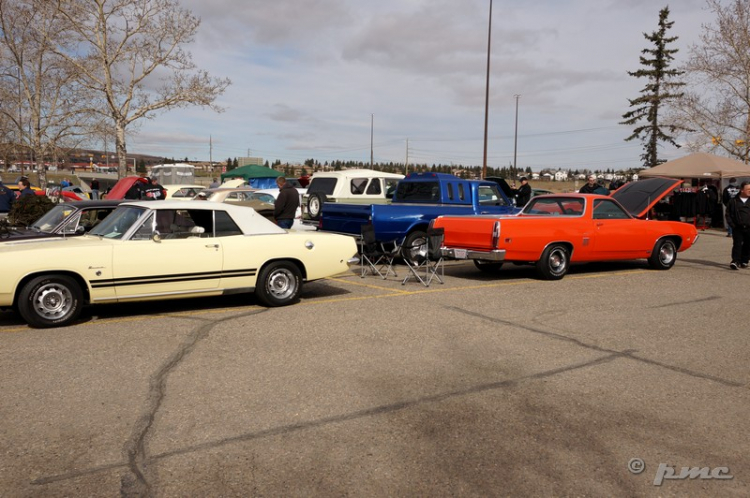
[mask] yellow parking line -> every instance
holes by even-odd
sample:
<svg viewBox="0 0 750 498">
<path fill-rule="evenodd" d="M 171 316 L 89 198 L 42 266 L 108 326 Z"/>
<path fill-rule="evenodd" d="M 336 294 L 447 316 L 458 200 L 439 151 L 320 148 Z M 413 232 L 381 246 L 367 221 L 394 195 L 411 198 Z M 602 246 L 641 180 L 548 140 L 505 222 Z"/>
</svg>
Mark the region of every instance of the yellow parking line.
<svg viewBox="0 0 750 498">
<path fill-rule="evenodd" d="M 444 284 L 433 284 L 429 287 L 413 290 L 405 290 L 377 285 L 363 283 L 351 279 L 347 277 L 331 277 L 323 279 L 344 284 L 384 291 L 387 293 L 371 296 L 357 296 L 326 299 L 317 299 L 298 303 L 297 306 L 309 306 L 321 303 L 329 303 L 389 298 L 429 293 L 435 293 L 526 285 L 540 282 L 536 280 L 525 280 L 500 281 L 471 285 L 444 287 Z M 614 276 L 623 276 L 636 275 L 653 272 L 652 270 L 628 270 L 608 272 L 589 275 L 566 275 L 565 279 L 583 279 L 604 278 Z M 173 313 L 167 313 L 161 316 L 174 318 L 204 315 L 214 313 L 236 312 L 239 308 L 221 308 L 219 309 L 188 311 Z M 93 326 L 102 324 L 123 323 L 151 318 L 150 314 L 132 317 L 112 318 L 91 321 L 78 324 L 78 326 Z M 14 333 L 30 330 L 26 324 L 18 327 L 1 329 L 0 333 Z M 241 308 L 243 311 L 249 308 L 262 308 L 257 305 L 249 305 Z M 355 274 L 350 277 L 357 277 Z"/>
</svg>

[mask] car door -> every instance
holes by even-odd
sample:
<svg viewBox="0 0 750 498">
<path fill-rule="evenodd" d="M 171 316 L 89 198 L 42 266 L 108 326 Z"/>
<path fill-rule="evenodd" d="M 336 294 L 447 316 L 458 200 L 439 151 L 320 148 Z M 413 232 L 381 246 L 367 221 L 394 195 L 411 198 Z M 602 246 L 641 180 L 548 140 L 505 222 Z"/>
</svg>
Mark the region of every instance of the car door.
<svg viewBox="0 0 750 498">
<path fill-rule="evenodd" d="M 113 259 L 115 290 L 119 301 L 137 297 L 200 294 L 215 291 L 218 287 L 221 279 L 223 260 L 222 246 L 219 239 L 214 237 L 213 226 L 203 226 L 197 223 L 186 210 L 158 209 L 147 216 L 133 234 L 115 247 Z"/>
<path fill-rule="evenodd" d="M 628 259 L 646 257 L 651 248 L 646 246 L 640 233 L 638 220 L 631 217 L 621 206 L 611 199 L 595 199 L 593 203 L 593 259 L 607 260 L 616 259 Z"/>
</svg>

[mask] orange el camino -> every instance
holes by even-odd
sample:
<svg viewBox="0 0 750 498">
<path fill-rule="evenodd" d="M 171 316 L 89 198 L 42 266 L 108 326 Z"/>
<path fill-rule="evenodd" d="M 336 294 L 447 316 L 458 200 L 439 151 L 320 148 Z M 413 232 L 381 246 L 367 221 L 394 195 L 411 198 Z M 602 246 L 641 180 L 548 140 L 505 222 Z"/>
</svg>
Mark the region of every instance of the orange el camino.
<svg viewBox="0 0 750 498">
<path fill-rule="evenodd" d="M 620 260 L 646 259 L 653 269 L 667 270 L 675 264 L 677 253 L 692 247 L 698 236 L 696 228 L 691 224 L 674 221 L 660 221 L 648 219 L 648 214 L 654 205 L 680 185 L 681 180 L 662 178 L 653 178 L 626 184 L 610 196 L 587 194 L 556 194 L 533 197 L 520 214 L 509 216 L 441 216 L 434 220 L 433 228 L 444 228 L 443 256 L 456 259 L 472 259 L 479 270 L 496 271 L 507 261 L 524 264 L 535 264 L 538 275 L 543 279 L 554 280 L 563 278 L 572 263 Z"/>
</svg>

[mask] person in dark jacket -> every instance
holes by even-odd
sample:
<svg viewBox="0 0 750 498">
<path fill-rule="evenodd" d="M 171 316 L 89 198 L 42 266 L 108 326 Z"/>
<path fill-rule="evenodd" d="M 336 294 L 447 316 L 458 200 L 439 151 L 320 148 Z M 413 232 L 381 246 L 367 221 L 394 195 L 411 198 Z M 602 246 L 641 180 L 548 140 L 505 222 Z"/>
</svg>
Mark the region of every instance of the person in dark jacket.
<svg viewBox="0 0 750 498">
<path fill-rule="evenodd" d="M 740 192 L 732 199 L 728 203 L 725 216 L 727 224 L 732 230 L 733 246 L 732 246 L 730 267 L 733 271 L 739 268 L 747 268 L 750 261 L 750 182 L 743 182 L 740 186 Z"/>
<path fill-rule="evenodd" d="M 151 177 L 143 187 L 143 194 L 142 198 L 148 200 L 166 200 L 166 192 L 163 186 L 160 185 L 156 177 Z"/>
<path fill-rule="evenodd" d="M 134 200 L 139 200 L 144 197 L 143 193 L 144 189 L 148 182 L 147 178 L 137 178 L 133 183 L 124 196 L 125 199 Z"/>
<path fill-rule="evenodd" d="M 522 207 L 526 205 L 529 201 L 531 197 L 532 191 L 530 186 L 526 177 L 521 177 L 521 186 L 515 191 L 516 201 L 516 206 Z"/>
<path fill-rule="evenodd" d="M 31 196 L 35 195 L 33 190 L 30 187 L 30 183 L 28 179 L 23 177 L 18 181 L 19 193 L 19 198 L 26 196 Z"/>
<path fill-rule="evenodd" d="M 0 179 L 0 218 L 5 217 L 9 213 L 16 198 L 15 194 L 13 191 L 3 184 L 1 176 Z"/>
<path fill-rule="evenodd" d="M 278 226 L 287 229 L 291 228 L 296 214 L 296 211 L 299 207 L 299 192 L 289 183 L 287 183 L 285 178 L 281 176 L 276 179 L 279 190 L 279 194 L 275 202 L 274 209 L 274 216 Z"/>
<path fill-rule="evenodd" d="M 736 183 L 736 178 L 731 178 L 727 187 L 725 187 L 722 193 L 722 202 L 725 208 L 727 207 L 730 200 L 736 197 L 739 192 L 739 188 Z M 732 237 L 732 229 L 727 224 L 727 237 Z"/>
<path fill-rule="evenodd" d="M 595 193 L 599 187 L 596 176 L 592 174 L 588 176 L 588 180 L 586 184 L 585 184 L 579 189 L 579 193 Z"/>
</svg>

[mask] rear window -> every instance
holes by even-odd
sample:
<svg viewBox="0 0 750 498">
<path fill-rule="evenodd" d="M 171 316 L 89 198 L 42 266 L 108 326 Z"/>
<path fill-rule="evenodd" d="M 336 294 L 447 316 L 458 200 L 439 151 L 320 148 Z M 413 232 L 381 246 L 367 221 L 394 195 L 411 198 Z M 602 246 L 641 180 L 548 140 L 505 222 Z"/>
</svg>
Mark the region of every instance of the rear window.
<svg viewBox="0 0 750 498">
<path fill-rule="evenodd" d="M 409 182 L 399 182 L 396 192 L 395 198 L 401 201 L 414 202 L 440 202 L 440 186 L 439 182 Z"/>
<path fill-rule="evenodd" d="M 313 178 L 311 182 L 308 187 L 307 193 L 310 194 L 316 192 L 321 192 L 327 195 L 332 195 L 336 186 L 337 180 L 336 178 Z"/>
</svg>

